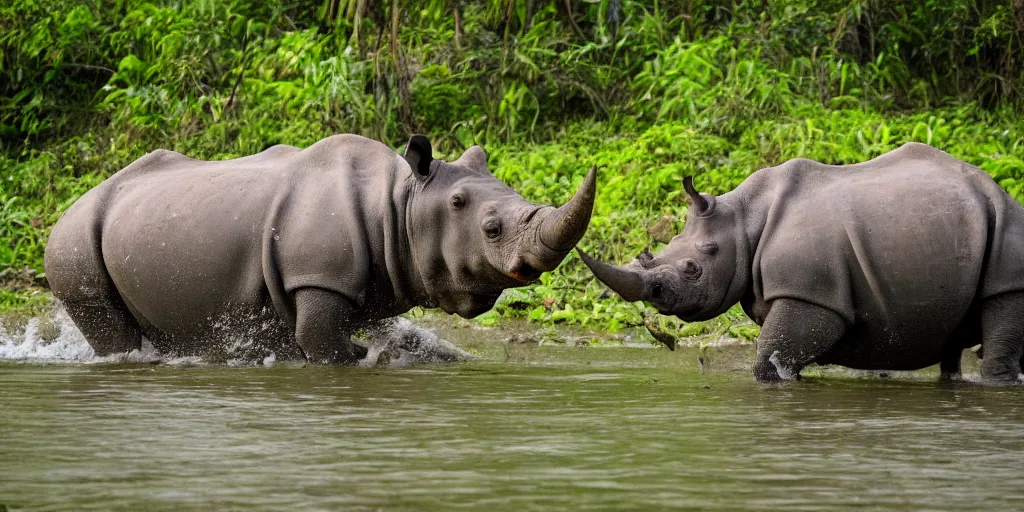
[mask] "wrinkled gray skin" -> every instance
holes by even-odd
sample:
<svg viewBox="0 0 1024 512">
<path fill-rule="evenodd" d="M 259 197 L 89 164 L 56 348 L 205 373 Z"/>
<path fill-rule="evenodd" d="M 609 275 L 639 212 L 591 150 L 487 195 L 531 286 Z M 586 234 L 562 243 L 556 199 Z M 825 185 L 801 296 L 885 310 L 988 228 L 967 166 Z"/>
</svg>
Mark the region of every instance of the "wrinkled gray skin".
<svg viewBox="0 0 1024 512">
<path fill-rule="evenodd" d="M 353 363 L 366 355 L 366 348 L 349 341 L 353 331 L 421 305 L 470 318 L 489 310 L 505 288 L 524 286 L 558 265 L 586 231 L 595 194 L 595 170 L 591 170 L 577 194 L 561 208 L 531 204 L 489 172 L 484 151 L 475 145 L 453 163 L 433 159 L 428 139 L 413 135 L 403 156 L 378 142 L 354 135 L 333 135 L 305 149 L 278 145 L 254 156 L 222 161 L 200 161 L 163 149 L 144 156 L 81 197 L 54 226 L 45 253 L 46 275 L 53 291 L 99 356 L 138 349 L 143 334 L 161 351 L 189 355 L 258 357 L 272 352 L 281 358 L 303 358 L 315 363 Z"/>
<path fill-rule="evenodd" d="M 876 159 L 853 165 L 833 166 L 800 159 L 757 171 L 733 191 L 718 197 L 697 193 L 689 177 L 684 182 L 691 205 L 684 230 L 657 256 L 646 251 L 624 267 L 611 266 L 580 253 L 598 278 L 628 301 L 646 300 L 661 312 L 690 322 L 717 317 L 739 301 L 747 315 L 762 327 L 753 374 L 761 381 L 798 378 L 800 370 L 810 363 L 839 365 L 861 369 L 915 370 L 939 363 L 944 378 L 959 377 L 961 349 L 982 343 L 982 379 L 992 382 L 1017 382 L 1024 343 L 1024 208 L 1001 189 L 988 174 L 928 145 L 909 143 Z"/>
</svg>

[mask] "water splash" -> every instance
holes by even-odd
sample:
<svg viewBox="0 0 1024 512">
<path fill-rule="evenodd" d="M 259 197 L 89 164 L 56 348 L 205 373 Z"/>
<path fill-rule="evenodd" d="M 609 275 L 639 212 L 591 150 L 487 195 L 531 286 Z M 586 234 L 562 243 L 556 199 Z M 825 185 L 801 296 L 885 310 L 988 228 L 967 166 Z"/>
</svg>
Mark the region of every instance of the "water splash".
<svg viewBox="0 0 1024 512">
<path fill-rule="evenodd" d="M 140 348 L 127 353 L 98 357 L 60 303 L 56 302 L 50 315 L 30 318 L 23 327 L 9 330 L 0 325 L 0 361 L 12 361 L 32 363 L 141 363 L 172 365 L 197 365 L 216 364 L 196 356 L 181 356 L 160 352 L 144 337 Z M 368 355 L 359 364 L 366 367 L 403 367 L 420 364 L 452 363 L 476 358 L 448 341 L 440 338 L 432 331 L 417 325 L 404 318 L 395 318 L 368 330 L 368 336 L 362 341 L 368 345 Z M 279 354 L 271 353 L 254 358 L 236 357 L 254 342 L 245 336 L 238 336 L 228 348 L 229 356 L 220 363 L 232 366 L 272 366 L 283 363 L 279 358 Z"/>
<path fill-rule="evenodd" d="M 775 367 L 780 378 L 784 380 L 794 380 L 795 376 L 791 370 L 782 363 L 780 356 L 780 351 L 776 350 L 770 355 L 769 360 Z"/>
<path fill-rule="evenodd" d="M 98 357 L 60 303 L 58 301 L 49 315 L 30 318 L 23 328 L 10 330 L 0 327 L 0 360 L 33 363 L 142 363 L 189 364 L 200 363 L 199 358 L 168 356 L 157 351 L 147 339 L 143 338 L 140 348 L 127 353 Z"/>
<path fill-rule="evenodd" d="M 477 359 L 474 355 L 460 349 L 450 342 L 439 337 L 432 331 L 415 324 L 408 319 L 398 317 L 369 331 L 370 342 L 367 355 L 359 364 L 363 366 L 374 367 L 403 367 L 415 364 L 448 363 Z"/>
<path fill-rule="evenodd" d="M 0 325 L 0 359 L 6 360 L 40 362 L 62 361 L 87 362 L 96 359 L 95 353 L 62 307 L 58 305 L 54 308 L 52 316 L 45 318 L 36 317 L 29 319 L 24 328 L 8 330 Z M 58 331 L 55 337 L 40 332 L 45 322 L 53 322 L 47 329 Z"/>
</svg>

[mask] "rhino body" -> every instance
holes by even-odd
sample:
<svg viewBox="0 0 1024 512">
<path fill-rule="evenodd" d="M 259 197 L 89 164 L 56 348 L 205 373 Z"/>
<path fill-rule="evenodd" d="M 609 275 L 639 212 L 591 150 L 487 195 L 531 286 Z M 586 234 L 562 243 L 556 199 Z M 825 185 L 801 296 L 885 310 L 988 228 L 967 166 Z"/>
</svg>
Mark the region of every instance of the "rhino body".
<svg viewBox="0 0 1024 512">
<path fill-rule="evenodd" d="M 991 381 L 1017 381 L 1024 344 L 1024 209 L 983 171 L 926 144 L 910 143 L 874 159 L 859 164 L 834 166 L 800 158 L 755 172 L 733 191 L 717 197 L 696 192 L 689 177 L 684 182 L 691 205 L 684 230 L 658 256 L 647 252 L 623 267 L 614 267 L 584 255 L 584 260 L 601 280 L 627 300 L 648 300 L 663 313 L 691 321 L 712 319 L 739 302 L 748 316 L 762 327 L 754 373 L 759 380 L 795 379 L 806 364 L 834 364 L 861 369 L 915 370 L 939 363 L 944 377 L 958 376 L 962 349 L 981 343 L 983 347 L 982 377 Z"/>
<path fill-rule="evenodd" d="M 434 159 L 426 137 L 413 136 L 403 156 L 381 143 L 354 135 L 335 135 L 303 149 L 279 145 L 253 156 L 221 161 L 200 161 L 163 149 L 144 156 L 82 196 L 56 223 L 46 246 L 45 265 L 50 287 L 99 355 L 137 349 L 143 334 L 160 350 L 179 354 L 263 356 L 273 352 L 278 358 L 304 357 L 313 362 L 352 363 L 365 355 L 365 348 L 349 342 L 351 332 L 418 306 L 435 307 L 470 318 L 489 309 L 504 289 L 524 285 L 557 266 L 586 229 L 593 203 L 594 170 L 573 199 L 561 208 L 531 204 L 488 172 L 485 153 L 474 145 L 452 164 Z"/>
</svg>

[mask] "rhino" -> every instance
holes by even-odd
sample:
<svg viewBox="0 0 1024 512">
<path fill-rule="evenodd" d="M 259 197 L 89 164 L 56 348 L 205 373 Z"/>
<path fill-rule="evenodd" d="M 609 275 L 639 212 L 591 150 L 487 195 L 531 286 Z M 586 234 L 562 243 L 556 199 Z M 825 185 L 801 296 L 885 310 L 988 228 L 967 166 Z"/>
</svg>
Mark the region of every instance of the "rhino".
<svg viewBox="0 0 1024 512">
<path fill-rule="evenodd" d="M 960 379 L 961 350 L 980 344 L 983 355 L 980 367 L 982 382 L 1001 383 L 1018 381 L 1024 344 L 1024 208 L 1003 190 L 987 173 L 927 144 L 909 143 L 873 159 L 850 165 L 830 165 L 806 159 L 795 159 L 753 172 L 738 187 L 718 197 L 696 191 L 691 175 L 682 180 L 689 206 L 685 226 L 657 255 L 646 249 L 626 265 L 613 266 L 576 249 L 596 277 L 626 301 L 647 301 L 661 313 L 689 321 L 708 321 L 740 303 L 745 314 L 761 327 L 752 374 L 761 382 L 798 379 L 802 369 L 811 363 L 869 370 L 915 370 L 939 364 L 941 379 Z"/>
<path fill-rule="evenodd" d="M 278 360 L 292 358 L 320 364 L 356 364 L 368 350 L 350 339 L 352 334 L 419 306 L 471 318 L 491 309 L 504 289 L 528 285 L 559 265 L 586 232 L 594 203 L 596 170 L 592 167 L 573 197 L 560 207 L 532 204 L 491 174 L 484 149 L 474 145 L 451 163 L 434 158 L 428 137 L 412 135 L 402 155 L 380 142 L 350 133 L 326 137 L 304 149 L 279 144 L 249 157 L 207 162 L 164 149 L 148 153 L 81 196 L 54 224 L 45 249 L 44 267 L 51 290 L 97 354 L 102 356 L 138 349 L 143 335 L 160 351 L 182 355 L 273 354 Z"/>
</svg>

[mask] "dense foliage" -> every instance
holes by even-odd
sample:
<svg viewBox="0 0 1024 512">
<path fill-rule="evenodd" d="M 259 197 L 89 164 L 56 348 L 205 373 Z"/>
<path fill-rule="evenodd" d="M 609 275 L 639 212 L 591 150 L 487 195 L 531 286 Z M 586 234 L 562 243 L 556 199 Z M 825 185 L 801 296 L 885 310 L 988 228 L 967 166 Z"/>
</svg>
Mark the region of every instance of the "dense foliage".
<svg viewBox="0 0 1024 512">
<path fill-rule="evenodd" d="M 411 132 L 428 132 L 441 152 L 452 157 L 474 142 L 487 148 L 496 174 L 532 200 L 559 203 L 568 198 L 590 164 L 600 166 L 599 203 L 583 248 L 620 263 L 650 244 L 655 249 L 681 227 L 685 206 L 678 187 L 683 174 L 695 174 L 698 187 L 717 194 L 729 190 L 754 170 L 800 156 L 832 163 L 861 162 L 912 140 L 928 143 L 986 169 L 1018 200 L 1024 200 L 1024 0 L 790 0 L 654 0 L 326 0 L 291 3 L 260 1 L 12 0 L 0 8 L 0 281 L 6 282 L 0 300 L 9 306 L 27 301 L 25 290 L 42 284 L 42 253 L 49 225 L 82 193 L 146 152 L 167 147 L 197 158 L 229 158 L 253 153 L 277 143 L 305 146 L 331 133 L 357 132 L 399 148 Z M 610 329 L 639 324 L 641 309 L 616 299 L 594 282 L 574 255 L 539 285 L 515 291 L 479 321 L 489 324 L 502 315 L 521 315 L 544 322 L 575 322 Z M 719 321 L 685 326 L 688 333 L 713 331 L 748 337 L 756 333 L 735 309 Z"/>
</svg>

